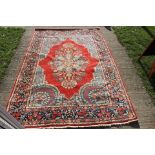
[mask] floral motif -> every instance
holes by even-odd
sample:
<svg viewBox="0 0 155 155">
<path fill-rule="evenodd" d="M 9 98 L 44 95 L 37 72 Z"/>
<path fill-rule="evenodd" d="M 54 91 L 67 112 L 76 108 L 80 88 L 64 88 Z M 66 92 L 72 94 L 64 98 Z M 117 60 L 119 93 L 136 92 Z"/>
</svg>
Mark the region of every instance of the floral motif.
<svg viewBox="0 0 155 155">
<path fill-rule="evenodd" d="M 85 47 L 77 44 L 73 41 L 69 39 L 67 39 L 58 45 L 53 46 L 48 54 L 44 59 L 39 62 L 39 64 L 44 70 L 45 75 L 47 80 L 49 84 L 55 85 L 59 90 L 61 93 L 65 94 L 66 97 L 69 98 L 73 96 L 73 94 L 77 93 L 81 86 L 90 81 L 93 77 L 94 68 L 98 63 L 97 59 L 93 58 Z"/>
<path fill-rule="evenodd" d="M 30 96 L 29 101 L 28 107 L 36 107 L 49 106 L 53 104 L 55 104 L 56 100 L 56 98 L 58 94 L 57 90 L 53 87 L 52 86 L 48 87 L 46 86 L 42 86 L 40 87 L 34 87 L 32 90 L 32 92 Z"/>
</svg>

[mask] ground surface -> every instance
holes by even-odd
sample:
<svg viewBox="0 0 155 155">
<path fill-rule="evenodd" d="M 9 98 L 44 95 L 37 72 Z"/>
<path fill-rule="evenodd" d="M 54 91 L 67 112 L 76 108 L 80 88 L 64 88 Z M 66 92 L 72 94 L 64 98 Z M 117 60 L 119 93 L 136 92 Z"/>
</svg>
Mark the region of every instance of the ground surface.
<svg viewBox="0 0 155 155">
<path fill-rule="evenodd" d="M 15 50 L 17 47 L 20 41 L 22 35 L 24 31 L 24 29 L 20 28 L 8 28 L 0 27 L 0 81 L 1 81 L 5 74 L 7 68 L 11 61 L 11 59 L 15 52 Z"/>
<path fill-rule="evenodd" d="M 122 27 L 113 27 L 114 30 L 117 37 L 121 44 L 125 47 L 128 54 L 131 59 L 136 67 L 138 75 L 141 77 L 144 83 L 145 87 L 147 91 L 151 96 L 153 100 L 153 101 L 155 105 L 155 76 L 151 76 L 153 77 L 149 80 L 148 78 L 148 74 L 153 62 L 154 60 L 155 62 L 155 56 L 147 56 L 142 58 L 141 61 L 138 61 L 138 58 L 147 47 L 153 39 L 155 36 L 155 27 L 133 27 L 126 26 Z"/>
<path fill-rule="evenodd" d="M 150 97 L 146 91 L 142 81 L 139 77 L 136 72 L 136 70 L 131 60 L 128 56 L 126 52 L 124 47 L 119 43 L 113 31 L 110 31 L 103 27 L 101 29 L 105 38 L 106 39 L 108 44 L 112 51 L 113 55 L 113 56 L 120 71 L 122 78 L 125 82 L 129 96 L 130 96 L 136 109 L 139 121 L 140 128 L 155 128 L 155 119 L 154 106 Z M 5 108 L 7 104 L 7 100 L 12 87 L 13 83 L 16 78 L 17 72 L 19 68 L 20 63 L 23 59 L 23 55 L 28 45 L 29 40 L 32 32 L 34 28 L 32 27 L 26 27 L 26 30 L 21 40 L 21 42 L 17 49 L 17 50 L 10 64 L 5 77 L 2 81 L 2 83 L 0 86 L 0 104 L 2 104 Z M 115 127 L 115 126 L 111 128 L 138 128 L 138 124 L 137 123 L 133 123 L 128 125 L 123 125 Z M 50 28 L 52 27 L 47 27 Z M 59 27 L 54 27 L 57 28 Z M 71 27 L 74 28 L 76 27 Z"/>
</svg>

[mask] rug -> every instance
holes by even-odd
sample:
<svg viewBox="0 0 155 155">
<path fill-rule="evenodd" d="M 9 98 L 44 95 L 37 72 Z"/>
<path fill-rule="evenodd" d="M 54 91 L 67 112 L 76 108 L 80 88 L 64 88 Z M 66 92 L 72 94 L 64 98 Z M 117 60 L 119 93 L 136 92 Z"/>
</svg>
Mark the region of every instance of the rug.
<svg viewBox="0 0 155 155">
<path fill-rule="evenodd" d="M 38 30 L 34 31 L 32 38 L 25 54 L 25 57 L 19 70 L 19 72 L 10 96 L 8 103 L 7 111 L 13 116 L 26 128 L 52 128 L 85 127 L 109 126 L 113 125 L 130 123 L 130 122 L 138 120 L 131 101 L 128 96 L 122 81 L 117 67 L 101 31 L 97 29 L 83 29 L 79 30 Z"/>
</svg>

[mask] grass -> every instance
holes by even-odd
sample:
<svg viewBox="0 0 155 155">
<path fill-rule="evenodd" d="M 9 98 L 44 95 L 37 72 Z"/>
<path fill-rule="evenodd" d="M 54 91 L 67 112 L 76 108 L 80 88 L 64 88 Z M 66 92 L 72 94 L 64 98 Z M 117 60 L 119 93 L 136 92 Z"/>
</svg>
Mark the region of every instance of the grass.
<svg viewBox="0 0 155 155">
<path fill-rule="evenodd" d="M 148 77 L 148 73 L 151 67 L 153 61 L 155 61 L 155 56 L 147 56 L 142 58 L 141 61 L 137 61 L 137 60 L 153 39 L 153 38 L 155 35 L 155 27 L 150 27 L 152 26 L 146 27 L 131 27 L 126 26 L 122 27 L 113 27 L 114 31 L 117 36 L 117 37 L 121 44 L 125 47 L 127 52 L 129 56 L 132 60 L 137 69 L 137 72 L 142 79 L 144 83 L 146 90 L 148 91 L 152 98 L 154 103 L 155 103 L 155 76 L 152 76 L 152 77 L 149 81 Z"/>
<path fill-rule="evenodd" d="M 21 28 L 17 28 L 9 27 L 11 28 L 7 27 L 9 28 L 0 27 L 0 83 L 2 79 L 3 79 L 9 64 L 10 64 L 12 56 L 13 56 L 18 45 L 20 41 L 22 35 L 25 30 Z"/>
</svg>

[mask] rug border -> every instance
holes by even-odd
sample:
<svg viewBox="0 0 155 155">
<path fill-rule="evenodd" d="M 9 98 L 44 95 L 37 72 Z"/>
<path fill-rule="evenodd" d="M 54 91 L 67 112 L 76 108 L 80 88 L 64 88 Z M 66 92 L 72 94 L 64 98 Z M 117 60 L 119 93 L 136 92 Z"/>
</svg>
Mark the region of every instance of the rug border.
<svg viewBox="0 0 155 155">
<path fill-rule="evenodd" d="M 19 76 L 21 72 L 22 68 L 24 64 L 24 62 L 28 53 L 28 50 L 30 47 L 35 34 L 35 30 L 32 30 L 30 38 L 28 40 L 28 45 L 24 51 L 24 53 L 21 61 L 17 70 L 16 77 L 15 76 L 15 81 L 14 81 L 10 92 L 7 100 L 6 108 L 7 112 L 10 105 L 9 103 L 12 95 L 14 91 L 16 84 L 19 78 Z"/>
<path fill-rule="evenodd" d="M 93 123 L 90 125 L 91 124 L 87 125 L 86 124 L 76 125 L 77 124 L 73 125 L 68 124 L 62 125 L 53 126 L 50 124 L 51 125 L 39 126 L 25 126 L 26 129 L 36 129 L 38 128 L 43 129 L 50 128 L 48 129 L 52 128 L 50 129 L 67 128 L 79 128 L 84 127 L 82 128 L 97 127 L 110 127 L 116 125 L 122 125 L 129 124 L 129 123 L 138 121 L 139 120 L 134 118 L 127 121 L 124 121 L 120 123 L 118 122 L 112 122 L 114 123 L 109 122 L 105 123 L 101 123 L 93 124 Z"/>
<path fill-rule="evenodd" d="M 116 62 L 113 55 L 112 50 L 109 46 L 109 45 L 106 40 L 104 36 L 104 34 L 102 30 L 100 28 L 99 33 L 105 45 L 108 50 L 113 61 L 116 69 L 117 69 L 117 72 L 119 76 L 122 83 L 122 85 L 128 98 L 130 102 L 130 106 L 131 106 L 134 113 L 138 121 L 138 119 L 135 105 L 133 101 L 127 91 L 128 90 L 124 80 L 123 79 L 121 73 L 120 68 Z"/>
</svg>

